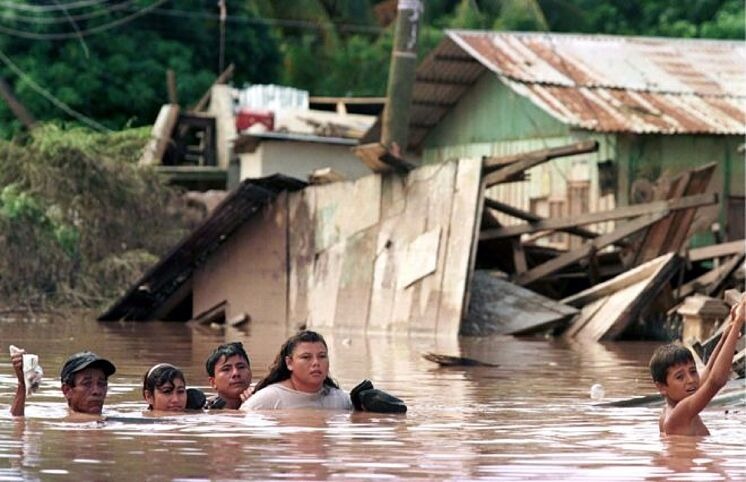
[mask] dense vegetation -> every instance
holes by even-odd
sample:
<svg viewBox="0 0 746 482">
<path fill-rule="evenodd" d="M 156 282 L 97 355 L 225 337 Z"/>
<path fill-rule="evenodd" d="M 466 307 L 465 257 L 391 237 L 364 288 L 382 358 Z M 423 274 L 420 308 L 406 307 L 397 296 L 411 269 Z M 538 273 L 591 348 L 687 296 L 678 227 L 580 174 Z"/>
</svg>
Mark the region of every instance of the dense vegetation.
<svg viewBox="0 0 746 482">
<path fill-rule="evenodd" d="M 175 71 L 180 104 L 187 106 L 195 103 L 225 65 L 236 64 L 233 84 L 276 83 L 303 88 L 315 95 L 384 95 L 397 0 L 225 0 L 226 15 L 223 23 L 215 0 L 115 0 L 71 1 L 5 0 L 0 9 L 0 78 L 41 124 L 28 134 L 4 102 L 0 102 L 0 141 L 0 306 L 100 306 L 118 295 L 185 232 L 176 195 L 153 172 L 135 167 L 148 135 L 148 128 L 132 128 L 151 124 L 167 97 L 166 70 Z M 445 28 L 545 31 L 744 39 L 744 5 L 743 0 L 422 0 L 426 7 L 420 35 L 420 56 L 438 43 Z"/>
<path fill-rule="evenodd" d="M 62 129 L 53 124 L 35 128 L 25 143 L 0 141 L 0 301 L 2 305 L 28 308 L 34 310 L 57 306 L 100 306 L 119 294 L 152 264 L 184 234 L 184 223 L 179 210 L 180 202 L 174 191 L 165 186 L 154 171 L 137 167 L 136 162 L 149 135 L 149 128 L 132 129 L 111 134 L 99 134 L 83 128 Z"/>
<path fill-rule="evenodd" d="M 152 123 L 160 105 L 166 101 L 166 68 L 175 70 L 180 103 L 193 104 L 216 77 L 221 65 L 236 64 L 234 83 L 278 83 L 306 89 L 315 95 L 384 95 L 396 0 L 233 0 L 227 2 L 223 36 L 217 1 L 179 0 L 46 1 L 7 0 L 0 11 L 0 74 L 37 119 L 74 119 L 51 99 L 112 130 Z M 439 41 L 445 28 L 545 31 L 744 39 L 744 1 L 733 0 L 426 0 L 420 39 L 422 56 Z M 20 127 L 4 104 L 0 102 L 0 136 L 7 138 Z"/>
</svg>

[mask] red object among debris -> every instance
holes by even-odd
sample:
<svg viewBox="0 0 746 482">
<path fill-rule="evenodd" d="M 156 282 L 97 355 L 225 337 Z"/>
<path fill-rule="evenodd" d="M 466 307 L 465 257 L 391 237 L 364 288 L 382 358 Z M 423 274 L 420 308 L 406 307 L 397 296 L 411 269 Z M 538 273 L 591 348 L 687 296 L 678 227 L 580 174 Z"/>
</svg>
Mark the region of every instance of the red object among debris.
<svg viewBox="0 0 746 482">
<path fill-rule="evenodd" d="M 267 131 L 274 131 L 274 114 L 272 111 L 262 110 L 255 110 L 245 109 L 238 112 L 236 116 L 236 127 L 239 132 L 245 130 L 258 123 L 264 125 Z"/>
</svg>

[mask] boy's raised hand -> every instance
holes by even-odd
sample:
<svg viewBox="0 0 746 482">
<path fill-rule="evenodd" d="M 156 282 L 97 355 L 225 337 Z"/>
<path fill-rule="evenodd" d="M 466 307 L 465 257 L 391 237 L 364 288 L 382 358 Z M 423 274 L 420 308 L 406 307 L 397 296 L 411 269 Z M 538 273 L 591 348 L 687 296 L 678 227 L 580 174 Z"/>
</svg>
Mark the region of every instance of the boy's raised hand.
<svg viewBox="0 0 746 482">
<path fill-rule="evenodd" d="M 11 362 L 18 380 L 19 386 L 25 387 L 25 377 L 23 371 L 23 355 L 25 352 L 25 350 L 21 350 L 14 353 L 11 357 Z"/>
</svg>

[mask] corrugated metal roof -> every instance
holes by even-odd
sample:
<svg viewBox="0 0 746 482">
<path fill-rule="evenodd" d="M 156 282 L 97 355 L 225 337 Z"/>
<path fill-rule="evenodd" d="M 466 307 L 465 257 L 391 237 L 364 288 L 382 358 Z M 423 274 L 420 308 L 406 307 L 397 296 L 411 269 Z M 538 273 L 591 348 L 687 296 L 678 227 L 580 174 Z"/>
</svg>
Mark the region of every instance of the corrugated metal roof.
<svg viewBox="0 0 746 482">
<path fill-rule="evenodd" d="M 417 151 L 429 131 L 485 71 L 492 71 L 513 90 L 529 99 L 557 119 L 573 126 L 594 131 L 673 134 L 746 134 L 746 43 L 735 41 L 567 34 L 489 32 L 482 31 L 446 31 L 446 37 L 417 69 L 410 125 L 410 148 Z"/>
<path fill-rule="evenodd" d="M 235 230 L 283 191 L 296 191 L 308 185 L 303 181 L 277 174 L 266 178 L 245 180 L 218 205 L 208 219 L 183 240 L 132 286 L 126 294 L 98 318 L 100 321 L 131 320 L 143 321 L 151 319 L 154 312 L 185 283 L 189 281 L 195 269 L 201 265 Z"/>
</svg>

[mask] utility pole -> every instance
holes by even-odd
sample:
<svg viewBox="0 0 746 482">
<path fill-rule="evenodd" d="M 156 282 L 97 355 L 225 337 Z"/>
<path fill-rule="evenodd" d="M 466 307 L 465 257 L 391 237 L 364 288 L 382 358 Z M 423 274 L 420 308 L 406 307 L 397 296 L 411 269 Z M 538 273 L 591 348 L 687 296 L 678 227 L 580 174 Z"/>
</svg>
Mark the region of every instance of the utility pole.
<svg viewBox="0 0 746 482">
<path fill-rule="evenodd" d="M 408 128 L 410 113 L 411 101 L 417 61 L 417 49 L 419 29 L 423 8 L 422 0 L 399 0 L 397 7 L 397 16 L 395 28 L 393 52 L 391 58 L 387 89 L 387 99 L 383 114 L 381 142 L 390 152 L 396 156 L 402 157 L 407 148 Z"/>
<path fill-rule="evenodd" d="M 219 27 L 220 31 L 219 48 L 219 65 L 218 72 L 219 74 L 224 71 L 225 52 L 225 28 L 227 13 L 226 0 L 218 0 L 218 6 L 220 13 L 219 20 L 220 24 Z"/>
</svg>

